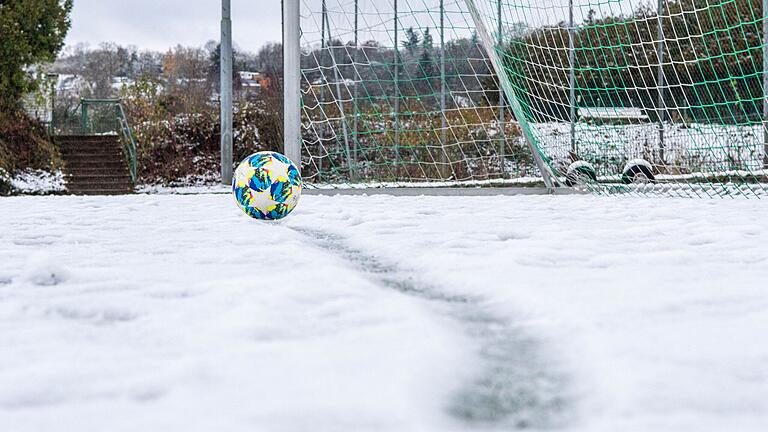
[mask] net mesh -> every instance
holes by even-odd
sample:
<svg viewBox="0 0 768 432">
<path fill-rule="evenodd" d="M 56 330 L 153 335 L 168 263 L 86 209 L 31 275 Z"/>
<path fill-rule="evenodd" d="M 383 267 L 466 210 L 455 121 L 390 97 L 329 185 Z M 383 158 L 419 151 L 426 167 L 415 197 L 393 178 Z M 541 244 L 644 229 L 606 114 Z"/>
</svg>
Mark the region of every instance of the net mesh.
<svg viewBox="0 0 768 432">
<path fill-rule="evenodd" d="M 603 193 L 629 193 L 707 196 L 765 194 L 768 162 L 766 155 L 765 41 L 763 5 L 759 0 L 695 0 L 644 2 L 625 0 L 453 0 L 304 0 L 303 9 L 304 145 L 310 183 L 341 185 L 451 183 L 469 182 L 536 183 L 531 177 L 541 175 L 534 160 L 540 159 L 543 173 L 557 184 Z"/>
<path fill-rule="evenodd" d="M 318 184 L 398 185 L 431 183 L 490 182 L 538 176 L 525 142 L 519 139 L 519 132 L 504 104 L 489 57 L 479 38 L 463 1 L 339 1 L 307 1 L 303 2 L 302 22 L 303 132 L 305 161 L 304 174 L 310 182 Z"/>
</svg>

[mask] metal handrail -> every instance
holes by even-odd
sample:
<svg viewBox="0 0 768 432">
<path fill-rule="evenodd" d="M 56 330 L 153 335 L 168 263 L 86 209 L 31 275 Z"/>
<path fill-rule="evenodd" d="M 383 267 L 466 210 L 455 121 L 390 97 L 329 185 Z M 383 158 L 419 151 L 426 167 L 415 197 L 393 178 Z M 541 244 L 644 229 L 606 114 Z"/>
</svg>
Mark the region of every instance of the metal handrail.
<svg viewBox="0 0 768 432">
<path fill-rule="evenodd" d="M 121 101 L 120 99 L 81 99 L 82 109 L 83 131 L 88 130 L 88 114 L 87 107 L 90 105 L 114 105 L 116 108 L 116 117 L 118 130 L 117 133 L 122 134 L 124 143 L 123 149 L 128 159 L 130 175 L 134 184 L 137 182 L 137 149 L 136 142 L 131 129 Z"/>
<path fill-rule="evenodd" d="M 117 104 L 118 113 L 118 119 L 125 143 L 124 148 L 129 160 L 129 166 L 132 179 L 135 185 L 137 178 L 137 149 L 136 142 L 123 107 L 121 102 Z"/>
<path fill-rule="evenodd" d="M 80 118 L 79 133 L 83 135 L 95 135 L 103 131 L 94 131 L 94 125 L 91 121 L 89 113 L 89 106 L 96 105 L 112 105 L 115 107 L 114 116 L 115 121 L 114 126 L 109 126 L 109 128 L 116 127 L 115 133 L 122 136 L 123 146 L 123 150 L 128 160 L 129 169 L 132 181 L 135 184 L 137 180 L 137 148 L 136 141 L 122 103 L 121 99 L 81 99 L 79 104 L 74 110 L 76 113 L 80 109 Z"/>
</svg>

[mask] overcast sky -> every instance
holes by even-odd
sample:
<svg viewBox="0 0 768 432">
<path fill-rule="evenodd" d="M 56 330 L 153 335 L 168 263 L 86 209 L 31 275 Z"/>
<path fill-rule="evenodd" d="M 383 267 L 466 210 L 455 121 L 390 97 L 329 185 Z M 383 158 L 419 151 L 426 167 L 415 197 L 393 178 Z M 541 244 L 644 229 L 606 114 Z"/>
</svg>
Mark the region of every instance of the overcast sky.
<svg viewBox="0 0 768 432">
<path fill-rule="evenodd" d="M 201 46 L 211 39 L 218 40 L 220 32 L 220 0 L 75 0 L 72 16 L 72 26 L 66 42 L 71 45 L 83 42 L 96 46 L 101 42 L 116 42 L 122 45 L 135 45 L 141 49 L 165 50 L 178 44 L 194 46 Z M 281 19 L 280 0 L 232 0 L 233 32 L 236 45 L 245 51 L 256 51 L 265 42 L 281 40 Z"/>
</svg>

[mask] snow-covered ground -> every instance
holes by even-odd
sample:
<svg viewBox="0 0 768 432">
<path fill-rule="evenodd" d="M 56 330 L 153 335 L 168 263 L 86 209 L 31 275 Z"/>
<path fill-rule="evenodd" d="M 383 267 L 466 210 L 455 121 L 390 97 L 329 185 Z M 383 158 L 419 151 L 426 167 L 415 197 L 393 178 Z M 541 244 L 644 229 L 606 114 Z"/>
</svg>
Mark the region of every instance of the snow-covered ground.
<svg viewBox="0 0 768 432">
<path fill-rule="evenodd" d="M 22 171 L 12 176 L 0 168 L 0 181 L 5 181 L 9 183 L 14 194 L 49 194 L 66 191 L 63 172 L 59 171 L 52 173 L 41 170 L 28 170 Z"/>
<path fill-rule="evenodd" d="M 488 431 L 513 429 L 584 431 L 764 431 L 768 425 L 768 244 L 767 203 L 759 201 L 612 198 L 587 196 L 475 197 L 306 196 L 294 215 L 280 223 L 258 223 L 241 214 L 228 195 L 140 196 L 122 197 L 24 197 L 0 199 L 0 425 L 3 432 L 52 431 Z"/>
</svg>

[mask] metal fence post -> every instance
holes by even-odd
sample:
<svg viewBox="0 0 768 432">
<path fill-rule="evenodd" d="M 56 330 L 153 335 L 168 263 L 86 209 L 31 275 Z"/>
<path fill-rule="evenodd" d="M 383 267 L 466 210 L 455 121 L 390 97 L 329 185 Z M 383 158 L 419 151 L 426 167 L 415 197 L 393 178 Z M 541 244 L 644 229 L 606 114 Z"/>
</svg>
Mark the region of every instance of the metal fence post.
<svg viewBox="0 0 768 432">
<path fill-rule="evenodd" d="M 88 109 L 88 104 L 86 100 L 82 99 L 81 102 L 81 134 L 88 134 L 88 114 L 89 116 Z"/>
<path fill-rule="evenodd" d="M 300 0 L 285 0 L 283 6 L 284 22 L 284 32 L 283 36 L 284 44 L 284 141 L 283 145 L 286 156 L 301 170 L 301 147 L 302 143 L 301 134 L 301 75 L 300 62 L 301 58 L 300 47 Z"/>
<path fill-rule="evenodd" d="M 400 98 L 399 75 L 400 60 L 399 41 L 398 30 L 399 32 L 398 0 L 394 0 L 394 91 L 395 95 L 394 108 L 394 123 L 395 135 L 394 139 L 395 155 L 395 166 L 396 176 L 399 177 L 400 169 L 400 151 L 399 147 L 400 141 L 400 121 L 399 117 L 400 109 Z"/>
<path fill-rule="evenodd" d="M 764 92 L 763 106 L 764 154 L 763 164 L 765 169 L 768 169 L 768 0 L 763 0 L 763 44 L 763 94 Z"/>
<path fill-rule="evenodd" d="M 658 39 L 657 56 L 659 61 L 657 81 L 658 93 L 658 97 L 657 108 L 658 112 L 659 144 L 659 156 L 661 164 L 665 164 L 665 151 L 664 122 L 666 118 L 665 92 L 664 62 L 665 57 L 664 52 L 665 45 L 662 14 L 664 7 L 664 0 L 658 0 L 657 17 L 658 22 L 657 35 Z"/>
<path fill-rule="evenodd" d="M 325 73 L 324 68 L 326 50 L 328 43 L 325 37 L 326 33 L 325 27 L 326 23 L 325 14 L 326 16 L 326 1 L 322 0 L 321 13 L 321 51 L 319 57 L 320 86 L 320 93 L 319 108 L 322 114 L 325 115 L 325 92 L 326 86 L 329 86 Z M 325 149 L 324 139 L 326 134 L 326 123 L 321 123 L 319 127 L 319 134 L 318 141 L 320 148 L 318 149 L 319 153 L 316 164 L 318 181 L 322 181 L 323 173 L 323 163 L 324 155 L 322 154 Z"/>
<path fill-rule="evenodd" d="M 49 82 L 50 88 L 49 87 L 50 95 L 50 107 L 51 111 L 49 121 L 49 135 L 53 136 L 55 132 L 55 121 L 56 95 L 58 87 L 58 82 L 59 74 L 48 74 L 47 77 Z"/>
<path fill-rule="evenodd" d="M 343 102 L 341 86 L 341 82 L 345 79 L 341 72 L 339 64 L 336 59 L 335 51 L 336 47 L 333 43 L 333 40 L 330 28 L 330 23 L 327 12 L 323 15 L 326 21 L 325 25 L 328 31 L 329 51 L 331 58 L 331 66 L 334 72 L 334 78 L 336 90 L 335 100 L 337 108 L 339 111 L 339 116 L 341 123 L 344 140 L 345 152 L 350 178 L 353 179 L 355 175 L 355 167 L 352 160 L 347 122 L 346 111 Z"/>
<path fill-rule="evenodd" d="M 357 163 L 359 121 L 359 86 L 362 85 L 362 78 L 358 69 L 359 55 L 359 0 L 355 0 L 354 9 L 355 7 L 354 26 L 354 52 L 352 60 L 353 65 L 353 69 L 355 73 L 355 81 L 353 91 L 353 130 L 352 134 L 353 138 L 352 143 L 352 162 L 356 165 Z"/>
<path fill-rule="evenodd" d="M 571 150 L 574 158 L 578 158 L 578 152 L 576 136 L 576 100 L 575 51 L 575 34 L 574 11 L 574 7 L 573 0 L 569 0 L 569 27 L 568 31 L 569 35 L 569 95 L 570 117 L 570 128 Z"/>
<path fill-rule="evenodd" d="M 448 125 L 447 112 L 447 106 L 446 59 L 445 32 L 445 7 L 444 0 L 440 0 L 440 79 L 441 83 L 440 96 L 441 124 L 441 166 L 439 172 L 442 181 L 447 178 L 449 159 L 446 146 L 447 144 L 447 129 Z"/>
<path fill-rule="evenodd" d="M 233 172 L 233 136 L 232 131 L 233 127 L 232 76 L 233 72 L 232 57 L 232 34 L 231 11 L 231 0 L 222 0 L 221 40 L 220 47 L 220 77 L 221 89 L 220 93 L 221 129 L 221 179 L 223 184 L 231 184 Z"/>
<path fill-rule="evenodd" d="M 506 159 L 505 152 L 506 142 L 505 120 L 506 115 L 505 108 L 506 101 L 505 100 L 504 92 L 501 85 L 501 81 L 499 81 L 499 126 L 501 139 L 500 140 L 498 152 L 499 152 L 500 172 L 502 178 L 506 177 L 506 169 L 505 165 Z M 498 54 L 502 60 L 504 58 L 503 47 L 503 43 L 502 0 L 497 0 L 498 28 L 498 45 L 497 49 L 499 52 Z"/>
</svg>

